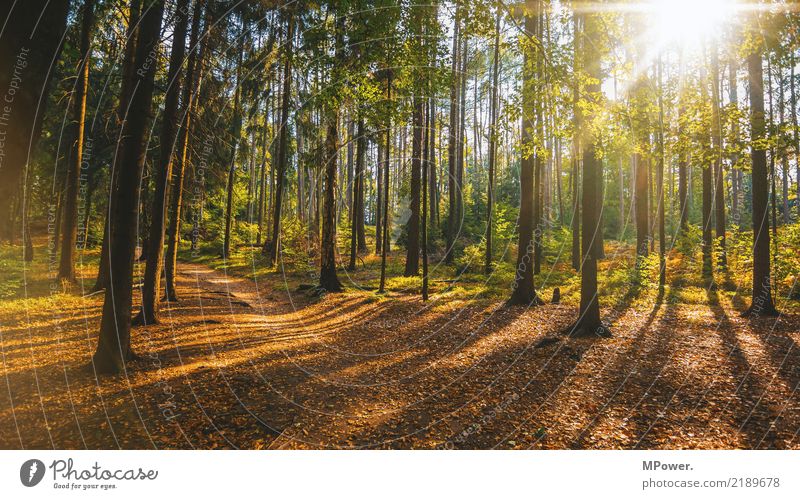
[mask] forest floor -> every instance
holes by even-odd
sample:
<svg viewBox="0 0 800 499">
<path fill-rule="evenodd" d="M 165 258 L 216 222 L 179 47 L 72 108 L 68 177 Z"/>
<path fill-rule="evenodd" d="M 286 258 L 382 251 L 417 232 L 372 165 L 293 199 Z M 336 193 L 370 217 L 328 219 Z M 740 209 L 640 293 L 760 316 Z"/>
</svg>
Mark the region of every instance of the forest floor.
<svg viewBox="0 0 800 499">
<path fill-rule="evenodd" d="M 126 375 L 97 378 L 89 365 L 96 341 L 103 295 L 48 294 L 42 271 L 37 285 L 31 274 L 30 295 L 0 300 L 0 338 L 5 386 L 0 391 L 0 448 L 482 448 L 593 448 L 800 448 L 800 317 L 796 303 L 778 319 L 744 319 L 739 316 L 749 300 L 722 285 L 710 290 L 675 276 L 662 293 L 651 287 L 635 287 L 603 298 L 603 312 L 613 331 L 612 339 L 572 339 L 559 335 L 576 317 L 574 301 L 531 308 L 504 307 L 501 299 L 440 292 L 425 304 L 416 294 L 395 291 L 383 298 L 368 290 L 349 289 L 346 293 L 313 297 L 278 279 L 252 279 L 197 263 L 182 263 L 178 275 L 179 302 L 162 305 L 161 324 L 134 329 L 133 348 L 142 358 L 130 364 Z M 535 348 L 544 337 L 558 338 L 547 346 Z M 88 283 L 95 270 L 82 266 Z"/>
</svg>

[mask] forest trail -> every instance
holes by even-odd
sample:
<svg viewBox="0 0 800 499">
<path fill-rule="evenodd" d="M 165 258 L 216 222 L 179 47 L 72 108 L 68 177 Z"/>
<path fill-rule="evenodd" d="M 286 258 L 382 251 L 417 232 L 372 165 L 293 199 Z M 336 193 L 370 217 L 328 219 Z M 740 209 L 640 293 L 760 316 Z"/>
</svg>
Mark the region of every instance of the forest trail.
<svg viewBox="0 0 800 499">
<path fill-rule="evenodd" d="M 5 448 L 706 448 L 799 448 L 800 430 L 800 322 L 796 316 L 749 320 L 738 317 L 742 305 L 710 291 L 703 301 L 688 299 L 687 288 L 668 288 L 665 296 L 634 297 L 617 305 L 610 339 L 563 339 L 544 348 L 533 348 L 542 337 L 555 335 L 573 320 L 577 311 L 566 305 L 548 305 L 526 310 L 487 300 L 454 300 L 441 295 L 424 304 L 416 295 L 378 299 L 373 293 L 356 291 L 314 299 L 194 264 L 181 264 L 177 283 L 181 302 L 162 306 L 162 324 L 133 329 L 133 347 L 142 357 L 129 365 L 129 374 L 98 383 L 88 364 L 95 347 L 102 296 L 73 299 L 28 298 L 0 312 L 2 356 L 6 387 L 0 391 L 0 445 Z"/>
</svg>

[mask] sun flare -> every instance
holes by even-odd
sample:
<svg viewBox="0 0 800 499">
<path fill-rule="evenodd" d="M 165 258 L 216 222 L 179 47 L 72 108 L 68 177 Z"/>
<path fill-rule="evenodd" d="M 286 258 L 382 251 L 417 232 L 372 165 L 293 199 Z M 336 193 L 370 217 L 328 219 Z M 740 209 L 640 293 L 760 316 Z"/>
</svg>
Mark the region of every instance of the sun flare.
<svg viewBox="0 0 800 499">
<path fill-rule="evenodd" d="M 699 47 L 704 40 L 719 36 L 720 31 L 726 23 L 730 21 L 736 10 L 736 2 L 732 0 L 652 0 L 651 29 L 652 37 L 660 46 L 677 45 L 683 48 L 690 49 Z"/>
</svg>

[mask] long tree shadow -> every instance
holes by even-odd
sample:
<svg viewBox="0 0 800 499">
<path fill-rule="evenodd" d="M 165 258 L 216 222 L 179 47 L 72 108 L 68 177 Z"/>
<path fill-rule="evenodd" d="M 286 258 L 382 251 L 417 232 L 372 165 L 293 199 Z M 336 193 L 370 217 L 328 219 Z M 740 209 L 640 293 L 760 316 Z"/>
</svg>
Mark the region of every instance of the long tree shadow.
<svg viewBox="0 0 800 499">
<path fill-rule="evenodd" d="M 603 368 L 608 373 L 600 381 L 600 386 L 594 385 L 591 396 L 602 402 L 601 406 L 591 419 L 579 430 L 577 435 L 568 446 L 573 449 L 582 449 L 587 447 L 586 439 L 598 426 L 609 409 L 621 409 L 629 414 L 626 421 L 632 423 L 636 427 L 647 424 L 647 416 L 636 411 L 641 398 L 634 407 L 626 406 L 620 407 L 618 400 L 621 393 L 632 378 L 640 385 L 643 380 L 639 379 L 647 374 L 640 372 L 640 366 L 650 360 L 659 359 L 664 363 L 668 362 L 670 354 L 669 349 L 673 333 L 659 334 L 656 343 L 652 348 L 646 349 L 646 345 L 650 340 L 650 329 L 664 302 L 664 294 L 660 291 L 653 306 L 644 322 L 637 330 L 630 344 L 625 350 L 616 354 L 615 358 Z M 673 306 L 673 290 L 667 298 L 667 308 L 663 314 L 667 315 Z M 632 303 L 633 298 L 629 298 L 622 301 Z M 635 295 L 639 294 L 638 290 Z"/>
<path fill-rule="evenodd" d="M 731 321 L 721 304 L 716 290 L 708 289 L 708 296 L 709 306 L 719 324 L 717 330 L 724 344 L 728 349 L 726 360 L 737 383 L 735 394 L 739 402 L 738 407 L 734 407 L 734 420 L 738 426 L 738 431 L 743 434 L 749 448 L 753 449 L 764 448 L 774 448 L 778 435 L 775 425 L 778 419 L 778 415 L 771 406 L 771 402 L 765 399 L 769 389 L 768 380 L 761 380 L 759 370 L 754 369 L 744 352 L 744 348 L 737 330 L 737 326 Z"/>
</svg>

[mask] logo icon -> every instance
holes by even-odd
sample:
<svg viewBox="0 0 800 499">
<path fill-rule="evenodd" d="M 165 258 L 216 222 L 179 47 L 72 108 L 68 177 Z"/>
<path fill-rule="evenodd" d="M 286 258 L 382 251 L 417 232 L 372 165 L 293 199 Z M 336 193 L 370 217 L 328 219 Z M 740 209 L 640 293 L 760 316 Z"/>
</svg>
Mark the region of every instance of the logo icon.
<svg viewBox="0 0 800 499">
<path fill-rule="evenodd" d="M 22 464 L 20 471 L 20 479 L 23 485 L 27 487 L 33 487 L 40 483 L 40 482 L 44 476 L 45 470 L 45 466 L 43 462 L 37 459 L 30 459 Z"/>
</svg>

